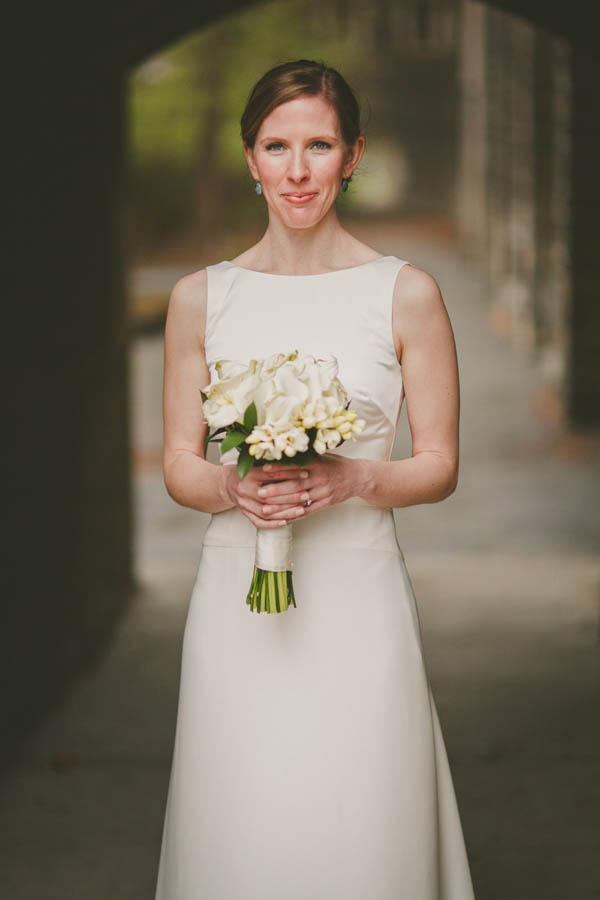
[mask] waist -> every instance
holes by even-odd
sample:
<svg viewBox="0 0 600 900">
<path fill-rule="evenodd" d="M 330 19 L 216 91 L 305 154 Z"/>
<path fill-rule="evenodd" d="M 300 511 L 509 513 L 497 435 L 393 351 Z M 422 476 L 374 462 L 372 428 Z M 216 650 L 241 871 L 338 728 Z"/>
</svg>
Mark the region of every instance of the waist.
<svg viewBox="0 0 600 900">
<path fill-rule="evenodd" d="M 399 552 L 392 507 L 373 506 L 357 496 L 345 501 L 316 511 L 291 522 L 294 548 L 306 546 L 336 547 L 381 550 Z M 237 506 L 227 510 L 213 514 L 204 536 L 203 546 L 223 546 L 255 548 L 257 529 Z"/>
</svg>

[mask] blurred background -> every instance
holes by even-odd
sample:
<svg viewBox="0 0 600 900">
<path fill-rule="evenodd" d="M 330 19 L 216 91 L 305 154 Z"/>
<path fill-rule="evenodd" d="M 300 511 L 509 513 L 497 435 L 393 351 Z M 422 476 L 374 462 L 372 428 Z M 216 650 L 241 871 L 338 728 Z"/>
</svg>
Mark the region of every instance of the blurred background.
<svg viewBox="0 0 600 900">
<path fill-rule="evenodd" d="M 141 0 L 81 10 L 69 1 L 41 12 L 32 31 L 24 12 L 14 12 L 32 64 L 17 63 L 14 243 L 6 244 L 15 275 L 9 312 L 10 420 L 16 424 L 6 482 L 11 539 L 0 659 L 4 726 L 0 788 L 1 894 L 15 900 L 153 897 L 173 744 L 183 628 L 208 516 L 176 505 L 166 493 L 161 472 L 163 332 L 168 298 L 176 279 L 191 271 L 237 255 L 261 238 L 267 224 L 264 199 L 255 194 L 242 149 L 239 120 L 252 85 L 273 64 L 300 57 L 320 59 L 342 71 L 360 101 L 367 151 L 337 209 L 345 228 L 379 252 L 405 258 L 437 278 L 453 325 L 461 377 L 461 468 L 458 489 L 446 502 L 395 510 L 397 531 L 417 597 L 429 672 L 445 736 L 478 900 L 591 900 L 600 896 L 600 264 L 596 246 L 600 139 L 596 95 L 600 68 L 587 4 L 507 0 L 493 5 L 465 0 L 284 0 L 262 3 L 178 4 Z M 410 430 L 403 408 L 393 458 L 411 455 Z"/>
</svg>

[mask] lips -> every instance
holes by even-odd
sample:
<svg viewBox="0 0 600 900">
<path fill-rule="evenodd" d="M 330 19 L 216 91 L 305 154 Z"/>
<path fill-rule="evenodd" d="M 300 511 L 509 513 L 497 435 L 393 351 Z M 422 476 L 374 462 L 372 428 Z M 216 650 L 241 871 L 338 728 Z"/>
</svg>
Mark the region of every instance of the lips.
<svg viewBox="0 0 600 900">
<path fill-rule="evenodd" d="M 291 202 L 299 204 L 300 203 L 306 203 L 315 196 L 316 196 L 316 192 L 312 192 L 310 193 L 304 193 L 298 194 L 292 193 L 284 194 L 284 197 Z"/>
</svg>

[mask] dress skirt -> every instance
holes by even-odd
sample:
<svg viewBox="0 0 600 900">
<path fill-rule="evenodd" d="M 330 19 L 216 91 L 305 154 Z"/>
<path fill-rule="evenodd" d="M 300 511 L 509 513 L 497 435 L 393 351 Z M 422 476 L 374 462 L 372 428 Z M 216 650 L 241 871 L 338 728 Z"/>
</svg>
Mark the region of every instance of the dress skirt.
<svg viewBox="0 0 600 900">
<path fill-rule="evenodd" d="M 473 891 L 459 814 L 444 741 L 425 666 L 417 606 L 390 508 L 372 506 L 356 497 L 293 522 L 293 581 L 297 606 L 277 614 L 251 612 L 245 601 L 254 567 L 256 529 L 237 507 L 212 516 L 204 540 L 184 633 L 178 714 L 155 900 L 473 900 Z"/>
</svg>

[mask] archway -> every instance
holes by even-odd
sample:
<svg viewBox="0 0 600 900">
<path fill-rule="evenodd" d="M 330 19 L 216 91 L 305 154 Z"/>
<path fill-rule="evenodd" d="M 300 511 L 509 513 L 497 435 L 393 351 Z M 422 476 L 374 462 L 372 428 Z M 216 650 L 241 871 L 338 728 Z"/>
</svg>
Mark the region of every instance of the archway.
<svg viewBox="0 0 600 900">
<path fill-rule="evenodd" d="M 126 121 L 124 78 L 128 70 L 164 44 L 250 3 L 163 4 L 155 0 L 134 2 L 87 5 L 85 23 L 76 3 L 38 9 L 33 31 L 24 8 L 12 8 L 14 40 L 9 51 L 18 105 L 12 137 L 17 146 L 14 177 L 16 210 L 12 259 L 16 279 L 7 308 L 10 326 L 9 359 L 14 377 L 9 406 L 14 423 L 7 506 L 12 539 L 8 555 L 9 583 L 1 648 L 6 733 L 18 734 L 58 697 L 68 681 L 98 653 L 132 590 L 131 545 L 131 499 L 127 405 L 127 328 L 117 200 L 122 183 Z M 598 63 L 586 5 L 581 2 L 567 6 L 530 0 L 505 0 L 497 5 L 554 31 L 572 41 L 572 193 L 573 347 L 570 378 L 570 414 L 575 425 L 594 427 L 600 425 L 600 375 L 597 368 L 600 306 L 596 302 L 600 273 L 594 237 L 598 192 L 597 163 L 600 140 L 594 110 Z"/>
</svg>

